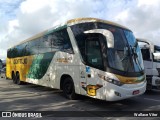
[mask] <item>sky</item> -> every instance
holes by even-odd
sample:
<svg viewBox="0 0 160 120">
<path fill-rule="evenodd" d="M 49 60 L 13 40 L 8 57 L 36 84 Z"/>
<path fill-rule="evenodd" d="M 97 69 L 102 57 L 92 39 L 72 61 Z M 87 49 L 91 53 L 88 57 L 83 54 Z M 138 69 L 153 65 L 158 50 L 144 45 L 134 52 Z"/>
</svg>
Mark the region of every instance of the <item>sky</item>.
<svg viewBox="0 0 160 120">
<path fill-rule="evenodd" d="M 160 14 L 159 16 L 160 8 L 160 0 L 0 0 L 0 59 L 6 59 L 7 49 L 12 46 L 40 32 L 50 28 L 54 26 L 65 22 L 70 19 L 84 17 L 93 17 L 111 21 L 118 23 L 127 27 L 132 30 L 135 36 L 139 38 L 143 38 L 148 39 L 158 45 L 160 45 Z"/>
</svg>

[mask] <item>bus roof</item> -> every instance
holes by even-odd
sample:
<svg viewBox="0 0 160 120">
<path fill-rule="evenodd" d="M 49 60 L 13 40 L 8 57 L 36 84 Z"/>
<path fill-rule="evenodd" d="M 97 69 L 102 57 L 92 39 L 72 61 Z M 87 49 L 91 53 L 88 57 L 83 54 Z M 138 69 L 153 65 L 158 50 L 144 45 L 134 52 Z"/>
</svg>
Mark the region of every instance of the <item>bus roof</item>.
<svg viewBox="0 0 160 120">
<path fill-rule="evenodd" d="M 64 28 L 68 26 L 70 26 L 81 23 L 94 22 L 100 22 L 104 23 L 118 27 L 126 29 L 131 31 L 131 30 L 119 24 L 109 21 L 96 18 L 75 18 L 77 19 L 73 19 L 69 20 L 64 24 L 59 25 L 46 30 L 42 32 L 35 35 L 34 36 L 27 39 L 11 47 L 9 48 L 11 48 L 24 43 L 30 41 L 31 41 L 35 39 L 48 34 L 54 31 L 56 31 L 60 29 Z"/>
<path fill-rule="evenodd" d="M 96 18 L 78 18 L 76 19 L 72 19 L 68 21 L 67 20 L 67 25 L 70 26 L 81 23 L 90 22 L 100 22 L 104 23 L 118 27 L 126 29 L 132 31 L 126 27 L 116 23 L 109 21 Z"/>
</svg>

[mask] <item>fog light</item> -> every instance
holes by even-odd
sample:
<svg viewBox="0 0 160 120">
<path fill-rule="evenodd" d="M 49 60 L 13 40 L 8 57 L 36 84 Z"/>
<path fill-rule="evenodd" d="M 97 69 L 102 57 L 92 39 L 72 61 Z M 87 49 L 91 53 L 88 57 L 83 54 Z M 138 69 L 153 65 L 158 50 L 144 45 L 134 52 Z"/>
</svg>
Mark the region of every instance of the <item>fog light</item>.
<svg viewBox="0 0 160 120">
<path fill-rule="evenodd" d="M 121 97 L 121 94 L 120 93 L 115 91 L 115 95 Z"/>
</svg>

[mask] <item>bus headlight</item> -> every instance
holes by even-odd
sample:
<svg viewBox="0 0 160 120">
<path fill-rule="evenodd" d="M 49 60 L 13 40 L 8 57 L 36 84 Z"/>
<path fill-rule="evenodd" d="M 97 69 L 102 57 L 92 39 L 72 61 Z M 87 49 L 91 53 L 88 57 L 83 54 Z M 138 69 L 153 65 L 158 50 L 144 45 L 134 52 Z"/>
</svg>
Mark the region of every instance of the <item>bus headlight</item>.
<svg viewBox="0 0 160 120">
<path fill-rule="evenodd" d="M 120 81 L 106 77 L 105 78 L 106 81 L 116 85 L 121 86 L 124 84 L 120 82 Z"/>
<path fill-rule="evenodd" d="M 123 83 L 119 81 L 105 76 L 98 74 L 99 77 L 104 80 L 108 82 L 116 85 L 121 86 L 123 85 Z"/>
</svg>

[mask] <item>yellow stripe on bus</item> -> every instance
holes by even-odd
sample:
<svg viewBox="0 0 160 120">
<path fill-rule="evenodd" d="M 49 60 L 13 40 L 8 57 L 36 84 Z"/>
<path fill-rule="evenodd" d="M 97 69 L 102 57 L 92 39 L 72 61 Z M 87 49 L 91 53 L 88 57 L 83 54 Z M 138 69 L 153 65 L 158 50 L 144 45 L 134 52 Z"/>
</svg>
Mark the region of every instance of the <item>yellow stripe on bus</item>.
<svg viewBox="0 0 160 120">
<path fill-rule="evenodd" d="M 145 75 L 138 77 L 128 77 L 119 75 L 115 75 L 122 83 L 126 84 L 130 84 L 139 83 L 145 80 Z"/>
<path fill-rule="evenodd" d="M 11 79 L 12 79 L 12 72 L 14 72 L 14 74 L 18 71 L 20 75 L 20 79 L 21 81 L 25 81 L 26 80 L 26 76 L 28 73 L 33 61 L 34 57 L 33 54 L 32 56 L 28 56 L 13 58 L 12 59 L 8 58 L 7 59 L 7 65 L 6 76 Z"/>
</svg>

